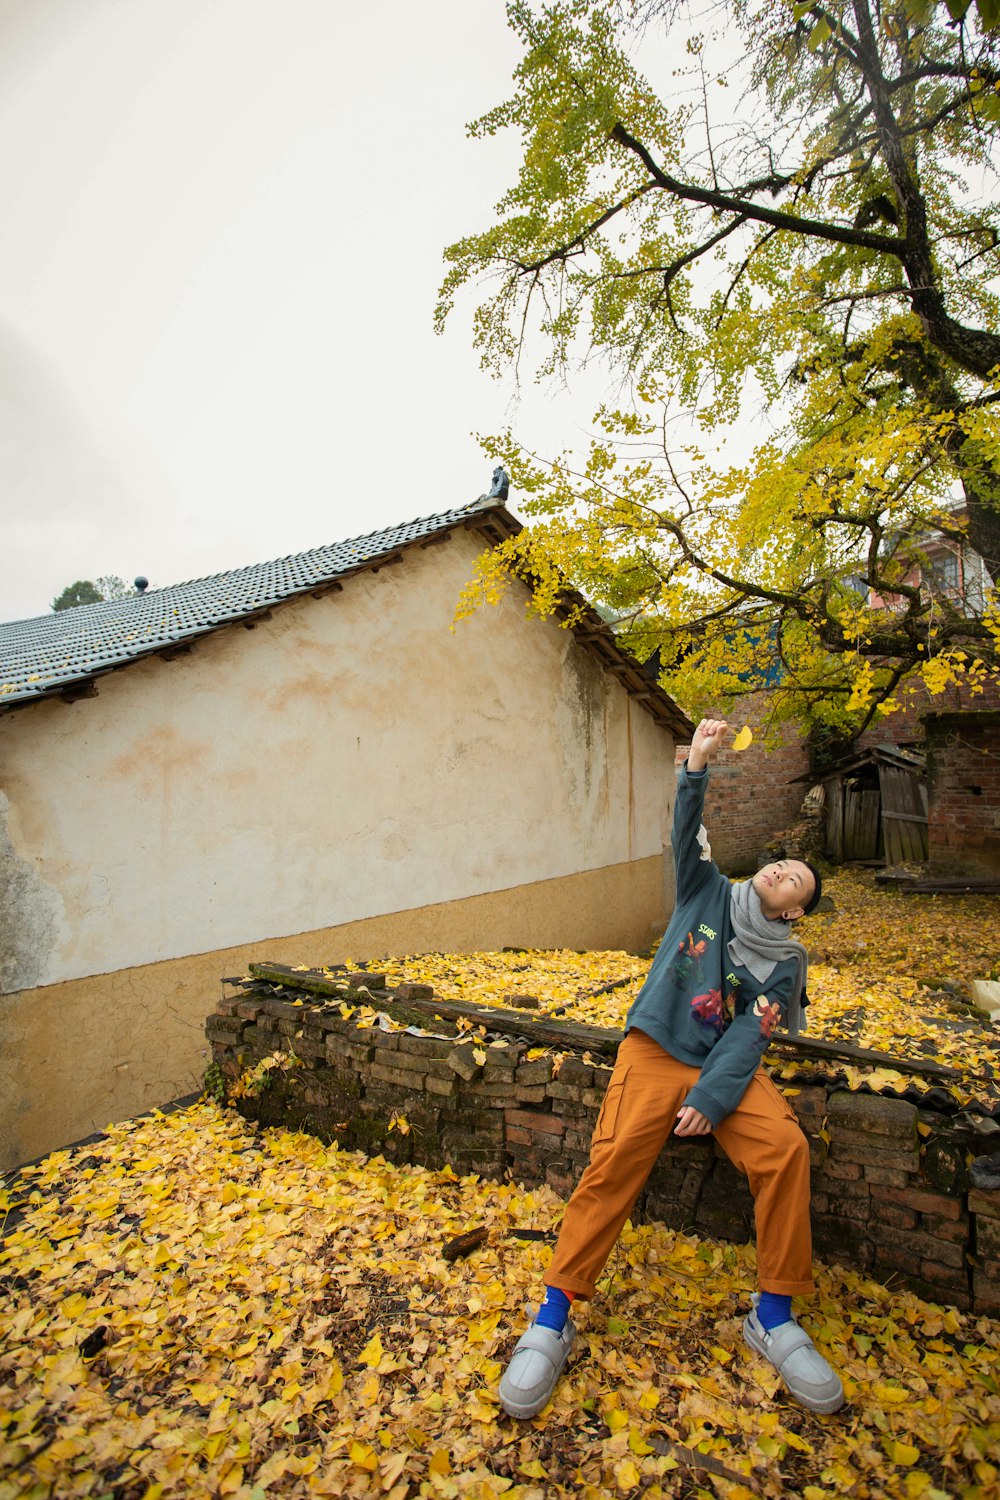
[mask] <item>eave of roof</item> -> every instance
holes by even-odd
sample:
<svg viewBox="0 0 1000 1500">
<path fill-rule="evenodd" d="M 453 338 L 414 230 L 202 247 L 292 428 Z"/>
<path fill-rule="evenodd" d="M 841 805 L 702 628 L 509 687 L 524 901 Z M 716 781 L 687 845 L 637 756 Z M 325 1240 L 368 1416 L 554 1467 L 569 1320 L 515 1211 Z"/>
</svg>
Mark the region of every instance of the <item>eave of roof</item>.
<svg viewBox="0 0 1000 1500">
<path fill-rule="evenodd" d="M 55 696 L 67 702 L 96 695 L 98 678 L 156 654 L 165 658 L 190 650 L 196 640 L 235 623 L 250 628 L 288 600 L 339 589 L 347 578 L 397 563 L 409 547 L 430 545 L 461 529 L 474 531 L 492 546 L 521 530 L 521 525 L 500 501 L 476 501 L 469 505 L 322 548 L 137 595 L 76 608 L 28 620 L 0 624 L 0 715 Z M 680 738 L 692 734 L 694 727 L 672 699 L 615 640 L 614 634 L 583 596 L 566 589 L 555 614 L 626 690 L 654 719 Z"/>
</svg>

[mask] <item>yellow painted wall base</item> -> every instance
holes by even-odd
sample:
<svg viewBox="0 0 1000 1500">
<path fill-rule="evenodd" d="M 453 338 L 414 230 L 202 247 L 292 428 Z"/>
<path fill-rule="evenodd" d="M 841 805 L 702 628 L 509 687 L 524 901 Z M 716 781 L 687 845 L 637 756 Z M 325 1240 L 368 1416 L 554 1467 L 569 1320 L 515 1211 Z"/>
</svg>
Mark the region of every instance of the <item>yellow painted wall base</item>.
<svg viewBox="0 0 1000 1500">
<path fill-rule="evenodd" d="M 470 952 L 508 946 L 643 950 L 663 931 L 669 906 L 663 857 L 656 857 L 312 931 L 26 990 L 0 997 L 0 1170 L 6 1170 L 199 1088 L 209 1054 L 203 1026 L 219 994 L 221 978 L 245 973 L 248 962 L 265 960 L 310 966 L 430 951 Z"/>
</svg>

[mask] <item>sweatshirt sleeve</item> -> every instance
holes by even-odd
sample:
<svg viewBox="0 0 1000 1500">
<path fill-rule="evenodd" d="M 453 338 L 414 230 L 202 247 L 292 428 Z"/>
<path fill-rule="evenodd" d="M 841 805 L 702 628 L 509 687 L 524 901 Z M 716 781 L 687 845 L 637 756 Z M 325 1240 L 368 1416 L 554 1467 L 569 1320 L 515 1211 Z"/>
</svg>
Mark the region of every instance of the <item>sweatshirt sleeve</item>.
<svg viewBox="0 0 1000 1500">
<path fill-rule="evenodd" d="M 708 781 L 708 770 L 690 774 L 685 764 L 679 771 L 674 805 L 671 841 L 675 866 L 676 896 L 678 904 L 687 899 L 709 876 L 716 868 L 711 860 L 702 858 L 702 846 L 698 843 L 697 836 L 702 820 L 705 792 Z"/>
<path fill-rule="evenodd" d="M 774 1030 L 784 1019 L 796 972 L 795 961 L 787 961 L 778 967 L 766 983 L 766 994 L 761 993 L 735 1017 L 713 1048 L 702 1067 L 699 1080 L 684 1101 L 684 1105 L 693 1107 L 709 1119 L 714 1127 L 721 1123 L 739 1104 L 768 1046 Z"/>
</svg>

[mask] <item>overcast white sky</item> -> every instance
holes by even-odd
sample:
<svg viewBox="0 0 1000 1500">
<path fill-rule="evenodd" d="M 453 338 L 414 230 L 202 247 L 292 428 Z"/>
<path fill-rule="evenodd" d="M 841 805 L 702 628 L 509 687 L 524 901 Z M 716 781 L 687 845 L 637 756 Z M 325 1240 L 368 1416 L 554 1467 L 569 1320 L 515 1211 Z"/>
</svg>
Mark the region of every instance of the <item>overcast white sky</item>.
<svg viewBox="0 0 1000 1500">
<path fill-rule="evenodd" d="M 472 500 L 489 486 L 490 469 L 471 433 L 498 429 L 511 415 L 511 390 L 480 373 L 469 335 L 470 301 L 442 339 L 431 330 L 444 244 L 484 224 L 515 170 L 517 143 L 467 141 L 465 122 L 504 97 L 519 54 L 499 0 L 385 0 L 368 8 L 333 0 L 0 0 L 0 456 L 4 522 L 0 619 L 40 615 L 68 582 L 110 573 L 166 584 L 313 547 Z M 518 418 L 520 431 L 553 451 L 587 425 L 592 402 L 532 396 Z"/>
</svg>

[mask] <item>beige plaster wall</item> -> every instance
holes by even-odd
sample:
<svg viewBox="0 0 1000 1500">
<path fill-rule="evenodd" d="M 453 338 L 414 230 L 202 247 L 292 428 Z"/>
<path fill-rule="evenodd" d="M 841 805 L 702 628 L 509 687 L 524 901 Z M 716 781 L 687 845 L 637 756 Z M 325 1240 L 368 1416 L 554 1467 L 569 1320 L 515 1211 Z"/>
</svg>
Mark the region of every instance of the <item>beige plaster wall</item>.
<svg viewBox="0 0 1000 1500">
<path fill-rule="evenodd" d="M 222 977 L 240 975 L 253 960 L 314 965 L 429 951 L 471 951 L 501 947 L 641 948 L 660 932 L 665 919 L 662 860 L 655 856 L 626 864 L 314 931 L 69 981 L 0 998 L 0 1172 L 199 1088 L 210 1053 L 204 1037 L 205 1018 L 215 1007 Z"/>
<path fill-rule="evenodd" d="M 407 551 L 401 564 L 348 580 L 342 593 L 289 602 L 253 630 L 228 627 L 168 663 L 156 657 L 100 680 L 97 699 L 45 702 L 0 719 L 0 782 L 7 800 L 6 865 L 9 892 L 0 959 L 0 993 L 242 944 L 266 934 L 295 934 L 661 854 L 667 839 L 673 784 L 671 740 L 563 629 L 525 616 L 522 592 L 451 631 L 455 602 L 481 544 L 461 532 L 448 544 Z"/>
<path fill-rule="evenodd" d="M 456 598 L 471 574 L 480 539 L 460 531 L 448 543 L 408 550 L 399 564 L 347 580 L 342 592 L 283 604 L 255 628 L 227 627 L 169 662 L 156 657 L 101 679 L 95 699 L 44 702 L 0 718 L 0 992 L 1 1134 L 38 1150 L 185 1091 L 200 1076 L 201 1024 L 221 973 L 239 971 L 245 954 L 266 935 L 268 955 L 318 963 L 338 954 L 294 947 L 301 934 L 338 934 L 380 918 L 351 956 L 361 959 L 381 952 L 528 942 L 577 946 L 645 946 L 663 923 L 672 897 L 667 846 L 674 784 L 672 741 L 567 632 L 526 615 L 524 589 L 452 629 Z M 37 1099 L 54 1033 L 71 1013 L 73 1042 L 64 1066 L 44 1074 L 68 1100 Z M 562 899 L 563 883 L 588 873 L 610 882 L 594 906 Z M 499 900 L 487 938 L 461 913 L 485 896 Z M 104 1057 L 108 1006 L 116 1007 L 114 1059 Z M 525 903 L 538 901 L 539 934 L 524 931 Z M 49 1131 L 37 1123 L 48 1109 L 63 1123 Z"/>
</svg>

